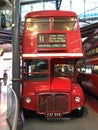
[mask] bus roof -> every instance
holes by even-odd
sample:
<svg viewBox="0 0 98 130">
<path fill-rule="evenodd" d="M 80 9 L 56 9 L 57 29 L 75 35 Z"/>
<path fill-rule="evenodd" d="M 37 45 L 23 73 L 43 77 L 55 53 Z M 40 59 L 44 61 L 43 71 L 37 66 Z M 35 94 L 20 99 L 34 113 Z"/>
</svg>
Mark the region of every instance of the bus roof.
<svg viewBox="0 0 98 130">
<path fill-rule="evenodd" d="M 56 17 L 57 16 L 62 17 L 66 16 L 73 17 L 71 16 L 77 17 L 76 13 L 71 11 L 65 11 L 61 10 L 63 11 L 59 10 L 45 10 L 43 11 L 36 11 L 27 13 L 25 17 L 27 18 L 30 17 Z"/>
</svg>

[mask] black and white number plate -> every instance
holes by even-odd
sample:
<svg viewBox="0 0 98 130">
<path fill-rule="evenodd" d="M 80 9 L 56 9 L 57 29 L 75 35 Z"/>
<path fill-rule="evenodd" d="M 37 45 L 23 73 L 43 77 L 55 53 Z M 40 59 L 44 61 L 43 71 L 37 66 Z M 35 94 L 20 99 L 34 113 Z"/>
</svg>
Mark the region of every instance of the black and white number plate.
<svg viewBox="0 0 98 130">
<path fill-rule="evenodd" d="M 55 113 L 51 112 L 48 112 L 50 113 L 46 113 L 46 117 L 52 118 L 53 117 L 61 117 L 63 115 L 59 112 L 53 112 Z"/>
</svg>

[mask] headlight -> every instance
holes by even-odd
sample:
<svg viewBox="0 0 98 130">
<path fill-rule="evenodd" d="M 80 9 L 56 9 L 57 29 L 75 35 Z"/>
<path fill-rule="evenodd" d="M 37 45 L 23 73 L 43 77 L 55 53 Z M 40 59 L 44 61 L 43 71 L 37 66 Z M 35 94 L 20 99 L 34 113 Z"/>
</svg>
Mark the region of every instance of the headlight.
<svg viewBox="0 0 98 130">
<path fill-rule="evenodd" d="M 26 103 L 30 103 L 32 101 L 30 97 L 27 97 L 26 99 Z"/>
<path fill-rule="evenodd" d="M 75 102 L 78 103 L 81 101 L 81 98 L 78 96 L 75 97 Z"/>
</svg>

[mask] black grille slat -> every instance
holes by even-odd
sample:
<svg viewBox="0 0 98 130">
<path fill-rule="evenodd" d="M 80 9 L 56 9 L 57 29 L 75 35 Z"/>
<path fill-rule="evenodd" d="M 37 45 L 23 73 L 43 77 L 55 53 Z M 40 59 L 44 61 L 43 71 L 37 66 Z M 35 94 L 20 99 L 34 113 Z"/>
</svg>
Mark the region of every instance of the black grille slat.
<svg viewBox="0 0 98 130">
<path fill-rule="evenodd" d="M 68 111 L 68 95 L 67 94 L 57 93 L 51 93 L 47 94 L 40 94 L 39 97 L 39 111 L 40 113 L 55 112 L 63 112 L 61 113 L 65 112 L 64 113 Z"/>
</svg>

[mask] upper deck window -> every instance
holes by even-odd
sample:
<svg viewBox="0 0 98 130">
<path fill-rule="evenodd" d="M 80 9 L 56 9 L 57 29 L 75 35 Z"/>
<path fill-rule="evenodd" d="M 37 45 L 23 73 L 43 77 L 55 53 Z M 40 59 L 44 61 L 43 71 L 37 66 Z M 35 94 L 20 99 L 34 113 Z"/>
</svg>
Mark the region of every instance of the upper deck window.
<svg viewBox="0 0 98 130">
<path fill-rule="evenodd" d="M 49 18 L 28 18 L 26 21 L 26 29 L 29 31 L 39 31 L 50 30 L 50 25 Z"/>
<path fill-rule="evenodd" d="M 98 65 L 92 65 L 92 73 L 94 74 L 98 74 Z"/>
<path fill-rule="evenodd" d="M 70 17 L 66 17 L 68 18 L 54 18 L 54 30 L 65 30 L 69 31 L 72 30 L 76 30 L 77 28 L 77 22 L 76 18 Z"/>
</svg>

